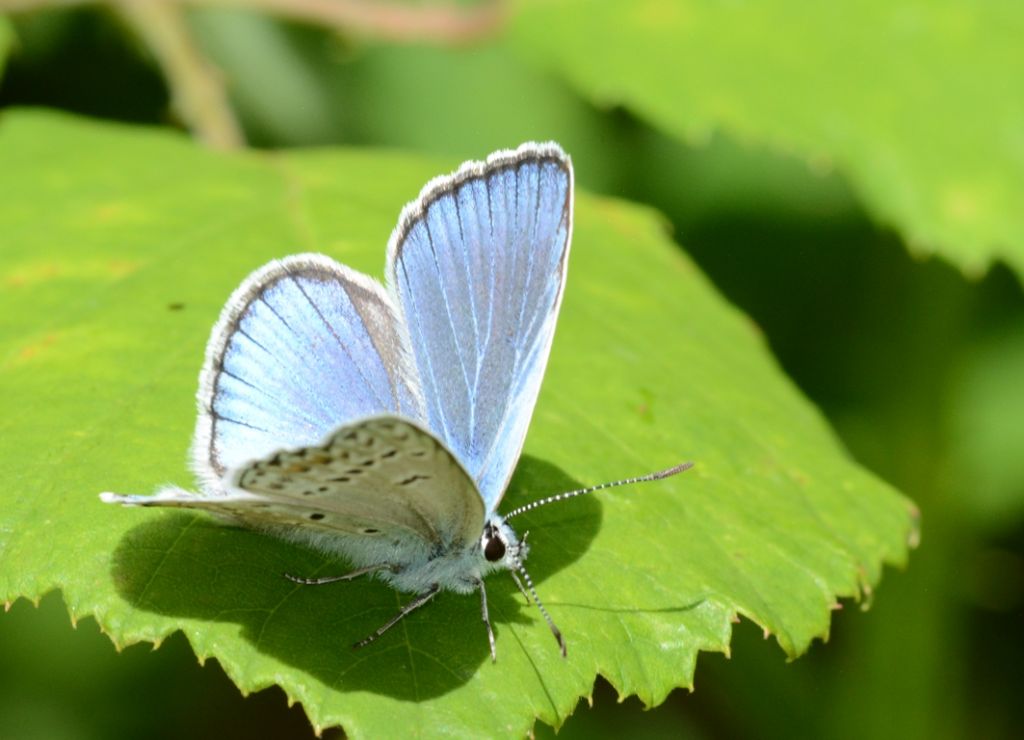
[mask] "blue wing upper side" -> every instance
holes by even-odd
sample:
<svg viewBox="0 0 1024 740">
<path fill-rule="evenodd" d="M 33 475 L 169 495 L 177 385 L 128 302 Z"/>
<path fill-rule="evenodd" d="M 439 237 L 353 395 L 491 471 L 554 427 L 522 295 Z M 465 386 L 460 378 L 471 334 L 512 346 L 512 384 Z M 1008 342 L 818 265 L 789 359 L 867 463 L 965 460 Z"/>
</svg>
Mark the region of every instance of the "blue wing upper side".
<svg viewBox="0 0 1024 740">
<path fill-rule="evenodd" d="M 428 183 L 418 200 L 407 206 L 392 237 L 388 257 L 388 283 L 404 319 L 424 392 L 428 422 L 432 431 L 453 451 L 477 482 L 489 513 L 497 507 L 517 462 L 536 401 L 549 354 L 564 286 L 572 223 L 572 170 L 568 156 L 555 144 L 527 144 L 515 151 L 496 152 L 485 162 L 467 163 L 457 173 Z"/>
<path fill-rule="evenodd" d="M 199 413 L 192 453 L 193 466 L 207 493 L 222 493 L 226 471 L 278 451 L 317 444 L 340 425 L 372 415 L 391 413 L 415 420 L 427 420 L 418 377 L 398 314 L 383 285 L 322 255 L 304 254 L 269 263 L 246 279 L 229 300 L 210 338 L 197 396 Z"/>
</svg>

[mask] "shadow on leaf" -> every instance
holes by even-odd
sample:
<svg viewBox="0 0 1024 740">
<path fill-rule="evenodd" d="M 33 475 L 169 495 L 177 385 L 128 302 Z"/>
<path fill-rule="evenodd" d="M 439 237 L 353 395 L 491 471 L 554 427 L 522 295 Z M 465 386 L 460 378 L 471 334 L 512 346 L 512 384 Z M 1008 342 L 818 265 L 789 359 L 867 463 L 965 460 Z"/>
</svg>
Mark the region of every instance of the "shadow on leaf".
<svg viewBox="0 0 1024 740">
<path fill-rule="evenodd" d="M 442 695 L 470 680 L 489 653 L 485 628 L 481 622 L 479 596 L 442 592 L 429 605 L 405 618 L 373 644 L 357 650 L 350 646 L 386 622 L 413 595 L 396 593 L 387 584 L 368 578 L 317 587 L 296 585 L 282 577 L 285 572 L 311 577 L 344 573 L 349 566 L 342 560 L 326 560 L 316 553 L 247 529 L 226 526 L 207 516 L 173 513 L 140 524 L 124 537 L 113 556 L 113 578 L 120 595 L 137 608 L 166 615 L 240 624 L 242 637 L 262 652 L 340 691 L 367 691 L 413 701 Z M 529 527 L 531 550 L 527 565 L 543 599 L 543 581 L 581 557 L 596 536 L 602 517 L 599 500 L 586 495 L 574 501 L 537 510 L 514 520 L 520 535 Z M 495 576 L 487 580 L 488 601 L 497 639 L 498 658 L 520 643 L 502 629 L 507 623 L 544 623 L 535 606 L 526 605 L 510 577 Z M 526 455 L 522 457 L 503 505 L 505 510 L 554 493 L 580 488 L 581 484 L 547 462 Z M 550 650 L 558 650 L 552 638 Z"/>
</svg>

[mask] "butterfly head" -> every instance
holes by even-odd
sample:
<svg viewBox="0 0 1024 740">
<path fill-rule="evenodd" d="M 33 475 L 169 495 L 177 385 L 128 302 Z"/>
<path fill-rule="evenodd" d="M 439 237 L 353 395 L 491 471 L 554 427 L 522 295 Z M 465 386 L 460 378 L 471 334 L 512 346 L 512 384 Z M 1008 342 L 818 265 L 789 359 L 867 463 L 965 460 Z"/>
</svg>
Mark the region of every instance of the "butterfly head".
<svg viewBox="0 0 1024 740">
<path fill-rule="evenodd" d="M 528 547 L 524 539 L 520 540 L 512 529 L 507 525 L 502 517 L 494 516 L 485 525 L 480 541 L 480 552 L 485 564 L 483 568 L 487 571 L 504 569 L 511 570 L 518 568 L 528 553 Z"/>
</svg>

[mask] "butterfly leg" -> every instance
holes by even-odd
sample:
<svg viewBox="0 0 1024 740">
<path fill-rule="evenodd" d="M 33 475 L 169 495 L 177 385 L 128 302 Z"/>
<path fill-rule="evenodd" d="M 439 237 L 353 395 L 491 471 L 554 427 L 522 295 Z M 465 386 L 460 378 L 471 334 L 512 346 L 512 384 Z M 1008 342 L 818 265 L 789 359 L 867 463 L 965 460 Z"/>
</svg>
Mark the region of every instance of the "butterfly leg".
<svg viewBox="0 0 1024 740">
<path fill-rule="evenodd" d="M 352 580 L 360 576 L 382 570 L 393 570 L 393 565 L 385 563 L 360 568 L 342 575 L 317 578 L 305 578 L 284 573 L 284 577 L 293 582 L 305 585 L 322 585 L 342 581 Z"/>
<path fill-rule="evenodd" d="M 488 635 L 492 663 L 496 661 L 496 649 L 495 638 L 489 616 L 487 600 L 483 579 L 476 581 L 481 597 L 481 601 L 482 619 L 486 627 Z"/>
<path fill-rule="evenodd" d="M 363 647 L 371 643 L 377 639 L 411 612 L 422 606 L 432 599 L 440 590 L 440 584 L 433 584 L 428 590 L 418 595 L 414 600 L 403 606 L 399 613 L 385 624 L 376 630 L 370 635 L 354 644 L 352 648 L 358 648 Z"/>
</svg>

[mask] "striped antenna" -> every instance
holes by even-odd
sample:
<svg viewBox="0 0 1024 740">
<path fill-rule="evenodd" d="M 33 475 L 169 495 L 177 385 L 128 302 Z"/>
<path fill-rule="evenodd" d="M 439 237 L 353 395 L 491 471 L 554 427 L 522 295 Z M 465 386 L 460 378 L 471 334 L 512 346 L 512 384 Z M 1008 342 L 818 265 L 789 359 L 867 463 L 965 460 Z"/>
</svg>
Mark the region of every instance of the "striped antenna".
<svg viewBox="0 0 1024 740">
<path fill-rule="evenodd" d="M 636 477 L 605 483 L 590 487 L 562 493 L 538 500 L 514 509 L 502 518 L 506 521 L 521 514 L 545 505 L 608 488 L 637 483 L 663 479 L 680 473 L 692 467 L 693 462 L 686 462 L 664 470 Z"/>
<path fill-rule="evenodd" d="M 529 590 L 533 597 L 534 602 L 539 609 L 547 623 L 559 646 L 563 658 L 567 657 L 567 648 L 562 634 L 555 624 L 547 610 L 539 598 L 533 583 L 521 560 L 516 557 L 515 564 L 516 568 L 522 576 Z M 514 574 L 516 571 L 510 571 Z"/>
</svg>

